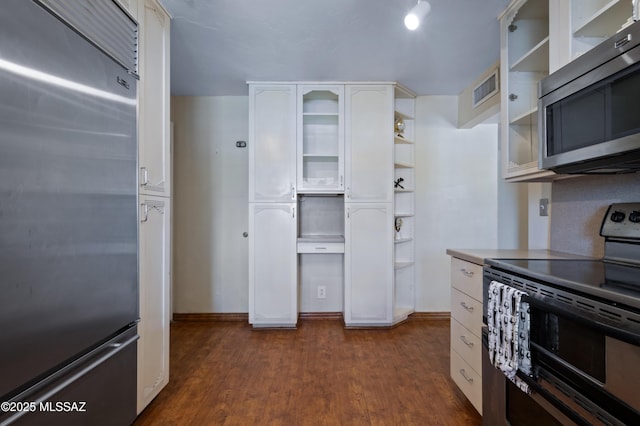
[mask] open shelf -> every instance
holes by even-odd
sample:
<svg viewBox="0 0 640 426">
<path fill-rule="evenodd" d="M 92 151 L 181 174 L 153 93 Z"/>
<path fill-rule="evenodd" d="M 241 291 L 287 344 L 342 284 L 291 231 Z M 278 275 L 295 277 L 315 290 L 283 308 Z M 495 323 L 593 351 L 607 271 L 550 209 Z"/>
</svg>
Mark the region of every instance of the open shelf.
<svg viewBox="0 0 640 426">
<path fill-rule="evenodd" d="M 411 237 L 407 237 L 403 238 L 399 238 L 394 241 L 395 244 L 406 243 L 404 242 L 409 242 L 413 241 L 413 238 Z"/>
<path fill-rule="evenodd" d="M 586 19 L 582 25 L 574 29 L 573 33 L 574 37 L 609 37 L 616 33 L 628 20 L 632 13 L 632 5 L 630 1 L 616 0 L 612 0 L 594 13 L 590 18 Z"/>
<path fill-rule="evenodd" d="M 394 143 L 397 144 L 414 144 L 414 142 L 405 138 L 401 137 L 397 136 L 399 135 L 394 135 Z"/>
<path fill-rule="evenodd" d="M 404 163 L 399 163 L 397 162 L 393 165 L 397 168 L 413 168 L 414 166 L 410 164 Z"/>
<path fill-rule="evenodd" d="M 533 122 L 537 122 L 537 117 L 538 109 L 539 108 L 535 107 L 530 110 L 519 115 L 513 118 L 510 122 L 511 125 L 528 125 Z"/>
<path fill-rule="evenodd" d="M 394 267 L 396 270 L 408 267 L 414 265 L 414 262 L 410 262 L 404 261 L 406 262 L 395 262 Z"/>
<path fill-rule="evenodd" d="M 523 55 L 510 66 L 510 71 L 523 72 L 543 72 L 548 73 L 549 69 L 549 36 L 547 36 L 530 50 Z"/>
</svg>

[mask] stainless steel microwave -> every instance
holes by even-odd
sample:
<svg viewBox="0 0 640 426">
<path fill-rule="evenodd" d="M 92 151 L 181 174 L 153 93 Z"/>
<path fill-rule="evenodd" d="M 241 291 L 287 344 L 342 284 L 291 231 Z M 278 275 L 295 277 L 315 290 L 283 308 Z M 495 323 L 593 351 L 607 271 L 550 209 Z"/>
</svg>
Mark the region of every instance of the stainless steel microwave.
<svg viewBox="0 0 640 426">
<path fill-rule="evenodd" d="M 539 82 L 538 118 L 539 134 L 539 167 L 561 173 L 619 173 L 640 171 L 640 22 L 636 22 Z"/>
</svg>

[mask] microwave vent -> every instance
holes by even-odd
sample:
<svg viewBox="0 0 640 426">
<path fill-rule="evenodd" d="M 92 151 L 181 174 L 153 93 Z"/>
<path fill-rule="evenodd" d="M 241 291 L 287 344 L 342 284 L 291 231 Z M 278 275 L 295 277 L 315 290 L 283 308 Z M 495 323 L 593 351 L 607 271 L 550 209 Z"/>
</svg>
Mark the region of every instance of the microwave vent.
<svg viewBox="0 0 640 426">
<path fill-rule="evenodd" d="M 472 107 L 475 108 L 493 96 L 498 92 L 498 69 L 496 68 L 488 77 L 476 86 L 474 88 L 472 94 Z"/>
</svg>

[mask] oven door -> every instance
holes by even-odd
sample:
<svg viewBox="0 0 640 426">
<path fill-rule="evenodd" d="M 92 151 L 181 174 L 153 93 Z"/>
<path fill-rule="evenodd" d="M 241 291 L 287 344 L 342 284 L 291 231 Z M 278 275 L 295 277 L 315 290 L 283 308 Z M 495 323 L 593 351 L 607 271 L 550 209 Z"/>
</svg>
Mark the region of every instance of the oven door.
<svg viewBox="0 0 640 426">
<path fill-rule="evenodd" d="M 483 357 L 482 362 L 483 409 L 483 425 L 492 426 L 538 426 L 543 425 L 556 426 L 581 424 L 573 420 L 554 405 L 544 396 L 546 392 L 540 387 L 541 393 L 535 390 L 529 395 L 523 392 L 504 376 L 502 372 L 494 367 L 491 363 L 488 354 L 488 327 L 484 326 L 482 330 Z M 569 412 L 568 408 L 564 407 L 565 411 Z M 535 385 L 531 387 L 535 389 Z"/>
<path fill-rule="evenodd" d="M 586 422 L 592 424 L 640 424 L 640 395 L 637 391 L 637 385 L 640 381 L 640 334 L 637 326 L 626 324 L 622 321 L 617 322 L 613 319 L 621 315 L 618 308 L 599 309 L 597 301 L 591 301 L 592 305 L 582 310 L 548 298 L 530 296 L 525 298 L 531 308 L 531 329 L 530 338 L 532 362 L 535 380 L 534 387 L 540 393 L 548 395 L 550 400 L 559 401 Z M 592 309 L 594 313 L 588 313 L 586 309 Z"/>
</svg>

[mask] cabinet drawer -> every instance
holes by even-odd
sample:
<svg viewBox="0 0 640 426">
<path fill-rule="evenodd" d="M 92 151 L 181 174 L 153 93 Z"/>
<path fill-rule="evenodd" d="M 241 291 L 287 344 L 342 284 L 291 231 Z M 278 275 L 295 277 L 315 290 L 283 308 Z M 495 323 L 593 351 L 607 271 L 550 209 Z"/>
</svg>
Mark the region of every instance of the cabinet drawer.
<svg viewBox="0 0 640 426">
<path fill-rule="evenodd" d="M 482 304 L 469 296 L 453 288 L 452 287 L 451 300 L 451 316 L 466 328 L 472 332 L 477 336 L 481 336 L 482 318 Z"/>
<path fill-rule="evenodd" d="M 480 373 L 482 370 L 482 347 L 480 338 L 468 330 L 464 326 L 454 319 L 451 319 L 451 348 L 467 362 L 476 372 Z"/>
<path fill-rule="evenodd" d="M 451 354 L 450 371 L 451 377 L 480 414 L 482 415 L 482 379 L 480 375 L 453 350 Z"/>
<path fill-rule="evenodd" d="M 453 287 L 471 296 L 477 300 L 482 300 L 482 266 L 455 258 L 451 258 L 451 283 Z"/>
<path fill-rule="evenodd" d="M 302 242 L 298 241 L 297 246 L 297 253 L 344 253 L 344 243 L 334 242 Z"/>
</svg>

